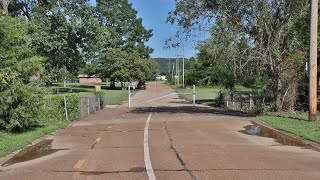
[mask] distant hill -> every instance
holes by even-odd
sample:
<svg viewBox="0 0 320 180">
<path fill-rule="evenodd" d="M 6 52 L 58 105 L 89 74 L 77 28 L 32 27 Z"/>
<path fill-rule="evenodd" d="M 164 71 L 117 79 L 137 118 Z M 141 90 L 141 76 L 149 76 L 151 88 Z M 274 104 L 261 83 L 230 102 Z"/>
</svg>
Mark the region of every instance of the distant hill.
<svg viewBox="0 0 320 180">
<path fill-rule="evenodd" d="M 169 73 L 169 62 L 170 64 L 170 72 L 172 71 L 173 65 L 176 66 L 175 64 L 176 62 L 176 58 L 154 58 L 151 60 L 155 60 L 160 66 L 160 74 L 165 75 L 168 71 Z M 182 72 L 182 65 L 183 67 L 182 59 L 181 57 L 180 60 L 180 69 Z M 188 65 L 189 59 L 185 58 L 185 68 Z"/>
</svg>

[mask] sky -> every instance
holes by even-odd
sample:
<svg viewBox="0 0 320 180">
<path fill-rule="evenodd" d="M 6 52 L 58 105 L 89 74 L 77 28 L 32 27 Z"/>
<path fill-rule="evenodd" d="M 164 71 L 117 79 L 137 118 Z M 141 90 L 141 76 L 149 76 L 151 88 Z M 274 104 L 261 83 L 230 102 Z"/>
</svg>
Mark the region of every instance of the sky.
<svg viewBox="0 0 320 180">
<path fill-rule="evenodd" d="M 175 6 L 174 0 L 128 0 L 132 5 L 134 9 L 138 11 L 137 15 L 143 19 L 143 24 L 146 29 L 153 29 L 153 36 L 146 44 L 155 50 L 151 56 L 153 58 L 172 58 L 177 56 L 175 55 L 183 55 L 182 46 L 174 49 L 164 49 L 165 42 L 168 38 L 173 37 L 178 29 L 178 25 L 171 25 L 166 23 L 166 19 L 168 15 L 168 12 L 174 10 Z M 184 54 L 186 58 L 195 57 L 197 52 L 195 49 L 195 45 L 193 41 L 190 40 L 183 42 L 185 48 L 185 53 Z"/>
</svg>

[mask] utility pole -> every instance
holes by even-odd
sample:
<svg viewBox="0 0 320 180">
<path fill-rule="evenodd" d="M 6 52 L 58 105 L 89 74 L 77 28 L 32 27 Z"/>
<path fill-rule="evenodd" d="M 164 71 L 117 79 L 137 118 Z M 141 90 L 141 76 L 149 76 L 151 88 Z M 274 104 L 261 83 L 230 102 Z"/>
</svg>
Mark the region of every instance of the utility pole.
<svg viewBox="0 0 320 180">
<path fill-rule="evenodd" d="M 184 51 L 184 43 L 183 45 L 183 56 L 182 54 L 183 58 L 183 89 L 185 86 L 185 70 L 184 72 L 185 68 L 185 64 Z"/>
<path fill-rule="evenodd" d="M 170 74 L 170 70 L 171 66 L 170 68 L 171 61 L 171 58 L 169 58 L 168 70 L 169 72 L 168 73 Z"/>
<path fill-rule="evenodd" d="M 317 39 L 318 19 L 318 0 L 311 0 L 311 11 L 310 32 L 310 59 L 309 66 L 310 64 L 309 73 L 309 121 L 316 121 L 317 117 Z"/>
</svg>

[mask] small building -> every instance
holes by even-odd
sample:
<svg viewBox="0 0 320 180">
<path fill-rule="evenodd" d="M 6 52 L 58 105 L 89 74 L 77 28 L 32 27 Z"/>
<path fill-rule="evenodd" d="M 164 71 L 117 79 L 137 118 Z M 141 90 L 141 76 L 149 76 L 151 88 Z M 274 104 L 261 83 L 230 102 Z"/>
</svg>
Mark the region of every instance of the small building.
<svg viewBox="0 0 320 180">
<path fill-rule="evenodd" d="M 102 83 L 102 82 L 101 78 L 95 75 L 90 75 L 92 76 L 85 74 L 80 74 L 78 75 L 79 81 L 79 83 Z"/>
</svg>

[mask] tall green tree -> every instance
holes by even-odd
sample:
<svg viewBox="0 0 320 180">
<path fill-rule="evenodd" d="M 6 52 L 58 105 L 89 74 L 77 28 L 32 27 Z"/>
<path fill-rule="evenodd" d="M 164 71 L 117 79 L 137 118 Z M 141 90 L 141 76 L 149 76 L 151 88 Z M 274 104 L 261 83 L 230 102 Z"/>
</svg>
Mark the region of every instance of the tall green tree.
<svg viewBox="0 0 320 180">
<path fill-rule="evenodd" d="M 307 56 L 306 52 L 307 43 L 302 37 L 308 36 L 308 21 L 300 21 L 308 17 L 310 2 L 306 0 L 297 1 L 293 0 L 274 0 L 268 1 L 254 0 L 246 1 L 228 0 L 230 1 L 218 0 L 211 1 L 203 0 L 192 0 L 188 1 L 182 0 L 176 0 L 176 9 L 168 15 L 168 22 L 177 24 L 182 27 L 183 32 L 190 33 L 194 28 L 203 29 L 209 26 L 208 31 L 213 29 L 210 27 L 220 26 L 217 21 L 222 20 L 226 23 L 224 28 L 243 33 L 249 40 L 246 45 L 251 52 L 247 54 L 247 58 L 257 62 L 251 67 L 256 69 L 257 76 L 263 77 L 263 87 L 267 95 L 272 99 L 274 111 L 292 110 L 295 104 L 298 90 L 298 82 L 303 78 L 302 67 Z M 302 33 L 301 27 L 306 27 Z M 238 37 L 233 41 L 238 41 Z"/>
<path fill-rule="evenodd" d="M 122 81 L 131 79 L 134 77 L 138 78 L 139 77 L 131 74 L 129 78 L 129 71 L 133 71 L 139 74 L 142 69 L 137 71 L 131 69 L 137 69 L 141 64 L 140 60 L 145 60 L 145 63 L 148 63 L 147 59 L 154 50 L 147 46 L 145 44 L 152 35 L 152 30 L 145 29 L 142 24 L 142 19 L 137 17 L 137 12 L 127 0 L 98 0 L 96 8 L 100 24 L 105 27 L 106 33 L 104 34 L 108 34 L 108 38 L 104 38 L 103 46 L 98 54 L 100 56 L 94 62 L 99 68 L 100 73 L 105 77 L 111 79 L 111 83 L 110 87 L 114 89 L 116 80 Z M 137 65 L 137 67 L 132 67 L 132 65 Z M 133 62 L 132 58 L 136 59 Z M 130 63 L 130 69 L 128 69 Z M 145 69 L 146 72 L 149 69 Z"/>
<path fill-rule="evenodd" d="M 37 55 L 35 51 L 31 47 L 31 37 L 27 34 L 29 23 L 20 18 L 16 19 L 7 16 L 5 17 L 0 17 L 0 35 L 1 39 L 0 44 L 0 83 L 1 81 L 0 90 L 0 129 L 3 129 L 13 131 L 17 131 L 26 128 L 35 123 L 35 116 L 36 116 L 40 106 L 42 96 L 38 81 L 32 81 L 32 77 L 38 77 L 42 72 L 42 66 L 43 58 Z"/>
<path fill-rule="evenodd" d="M 34 9 L 41 9 L 41 10 L 34 13 L 32 20 L 34 22 L 34 26 L 31 30 L 33 37 L 33 45 L 38 53 L 46 58 L 46 62 L 45 66 L 50 75 L 54 75 L 64 67 L 72 74 L 77 74 L 79 69 L 85 65 L 86 61 L 90 60 L 95 51 L 94 42 L 97 41 L 98 34 L 100 33 L 98 19 L 94 17 L 94 7 L 90 6 L 87 1 L 73 0 L 68 1 L 60 1 L 59 3 L 53 4 L 51 9 L 47 9 L 44 13 L 41 8 L 37 7 Z"/>
</svg>

